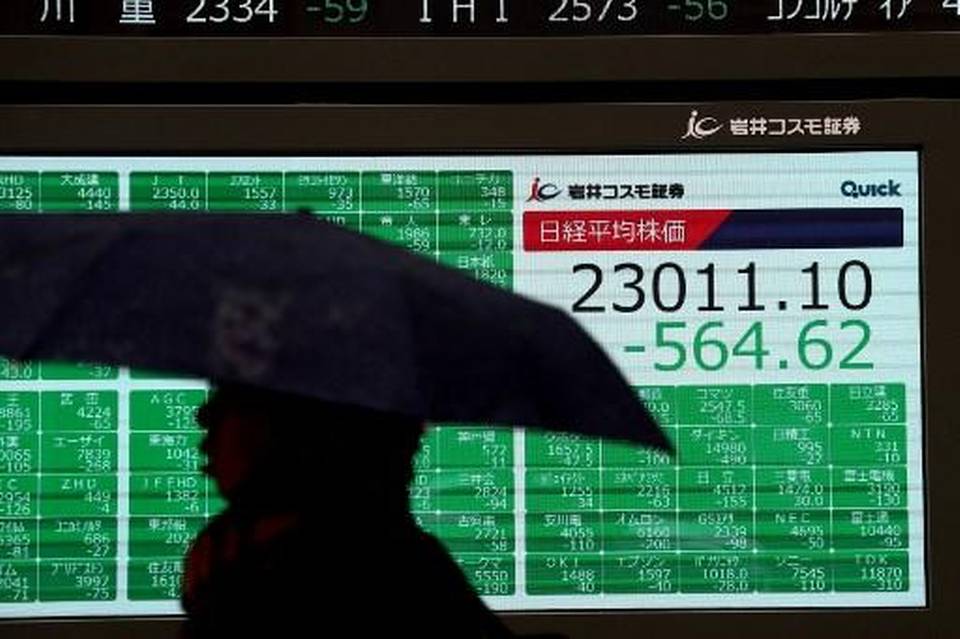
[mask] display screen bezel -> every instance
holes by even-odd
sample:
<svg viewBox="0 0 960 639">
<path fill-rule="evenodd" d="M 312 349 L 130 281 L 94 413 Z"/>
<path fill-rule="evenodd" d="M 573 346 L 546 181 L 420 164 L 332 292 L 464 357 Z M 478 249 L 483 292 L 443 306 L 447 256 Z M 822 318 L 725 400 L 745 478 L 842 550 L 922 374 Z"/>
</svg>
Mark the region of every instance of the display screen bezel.
<svg viewBox="0 0 960 639">
<path fill-rule="evenodd" d="M 953 301 L 930 296 L 930 292 L 950 291 L 947 242 L 956 223 L 949 217 L 950 170 L 957 163 L 956 136 L 938 133 L 957 113 L 957 104 L 928 102 L 875 103 L 856 102 L 839 105 L 863 118 L 866 133 L 856 139 L 826 140 L 815 146 L 807 140 L 739 140 L 725 135 L 692 143 L 680 140 L 691 105 L 616 104 L 434 107 L 97 107 L 23 106 L 0 108 L 0 123 L 4 133 L 1 155 L 370 155 L 400 155 L 570 153 L 666 153 L 876 150 L 919 150 L 921 159 L 921 311 L 923 362 L 927 583 L 928 607 L 908 609 L 758 610 L 675 612 L 666 610 L 551 613 L 511 613 L 506 617 L 513 626 L 526 632 L 560 629 L 572 636 L 621 636 L 625 628 L 695 632 L 735 623 L 741 637 L 758 637 L 801 625 L 830 636 L 844 627 L 843 635 L 869 628 L 872 636 L 887 637 L 919 627 L 931 630 L 949 621 L 959 592 L 950 590 L 949 572 L 937 567 L 949 565 L 959 554 L 947 543 L 957 500 L 946 481 L 939 480 L 958 444 L 949 437 L 947 414 L 949 391 L 940 390 L 948 383 L 951 355 L 957 347 L 950 338 L 949 322 Z M 813 103 L 695 105 L 702 111 L 721 115 L 769 111 L 802 115 L 835 111 L 837 104 Z M 131 623 L 140 623 L 147 632 L 169 633 L 173 621 L 128 619 L 84 620 L 77 628 L 97 629 L 103 637 Z M 49 624 L 8 622 L 4 630 L 36 632 L 59 627 L 64 621 Z M 462 126 L 464 122 L 484 123 L 476 129 Z M 557 128 L 569 132 L 558 144 Z"/>
</svg>

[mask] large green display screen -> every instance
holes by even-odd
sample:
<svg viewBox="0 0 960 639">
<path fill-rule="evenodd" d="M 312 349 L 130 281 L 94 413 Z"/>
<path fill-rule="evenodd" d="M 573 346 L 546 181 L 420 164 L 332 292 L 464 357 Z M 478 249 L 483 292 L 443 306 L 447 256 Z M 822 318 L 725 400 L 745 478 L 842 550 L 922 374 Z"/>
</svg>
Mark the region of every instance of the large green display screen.
<svg viewBox="0 0 960 639">
<path fill-rule="evenodd" d="M 414 157 L 0 157 L 0 210 L 10 212 L 86 211 L 95 214 L 310 210 L 325 219 L 397 244 L 493 284 L 564 308 L 605 347 L 677 445 L 677 457 L 585 437 L 466 424 L 436 424 L 424 438 L 409 496 L 419 524 L 440 537 L 490 604 L 500 610 L 682 608 L 913 607 L 926 605 L 922 409 L 919 154 L 913 151 L 785 154 L 542 155 Z M 207 393 L 207 382 L 102 366 L 38 362 L 0 364 L 0 617 L 177 614 L 182 555 L 196 533 L 223 505 L 202 474 L 194 412 Z"/>
</svg>

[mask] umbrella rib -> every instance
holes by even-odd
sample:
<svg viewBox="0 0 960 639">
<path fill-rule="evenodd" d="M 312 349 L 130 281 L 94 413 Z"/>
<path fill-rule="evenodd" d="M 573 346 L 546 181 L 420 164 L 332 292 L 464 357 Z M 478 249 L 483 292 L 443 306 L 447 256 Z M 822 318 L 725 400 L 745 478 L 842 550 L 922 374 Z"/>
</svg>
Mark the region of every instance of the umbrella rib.
<svg viewBox="0 0 960 639">
<path fill-rule="evenodd" d="M 44 334 L 61 320 L 65 316 L 75 300 L 79 299 L 85 287 L 81 285 L 85 277 L 104 261 L 105 256 L 121 244 L 120 239 L 129 234 L 129 230 L 115 230 L 104 238 L 97 241 L 100 245 L 84 267 L 75 276 L 72 281 L 77 284 L 68 288 L 76 289 L 64 295 L 60 303 L 56 305 L 39 325 L 32 337 L 25 346 L 21 354 L 21 360 L 28 361 L 32 359 L 32 353 L 37 350 Z"/>
</svg>

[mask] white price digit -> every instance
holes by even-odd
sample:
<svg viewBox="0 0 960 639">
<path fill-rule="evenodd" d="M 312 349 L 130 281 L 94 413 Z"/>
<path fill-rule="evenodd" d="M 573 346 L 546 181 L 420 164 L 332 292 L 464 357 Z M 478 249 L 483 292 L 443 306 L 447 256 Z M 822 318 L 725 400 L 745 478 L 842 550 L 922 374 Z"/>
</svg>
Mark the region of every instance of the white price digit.
<svg viewBox="0 0 960 639">
<path fill-rule="evenodd" d="M 254 12 L 256 15 L 268 17 L 267 18 L 270 23 L 276 22 L 275 21 L 279 11 L 275 8 L 275 0 L 260 0 Z"/>
<path fill-rule="evenodd" d="M 564 10 L 565 10 L 569 0 L 561 0 L 559 5 L 553 13 L 549 16 L 549 21 L 554 22 L 565 22 L 569 19 L 563 15 Z"/>
<path fill-rule="evenodd" d="M 624 0 L 621 13 L 618 13 L 617 18 L 619 22 L 631 22 L 637 19 L 639 15 L 639 9 L 637 5 L 637 0 Z"/>
<path fill-rule="evenodd" d="M 227 21 L 230 17 L 231 13 L 229 5 L 229 0 L 220 0 L 214 7 L 219 11 L 216 13 L 212 13 L 209 17 L 209 21 L 215 23 L 222 23 Z"/>
<path fill-rule="evenodd" d="M 943 0 L 942 5 L 943 9 L 953 9 L 956 15 L 960 16 L 960 0 Z"/>
<path fill-rule="evenodd" d="M 572 18 L 574 22 L 584 22 L 589 21 L 592 15 L 592 8 L 588 0 L 572 0 L 573 11 L 572 14 Z"/>
<path fill-rule="evenodd" d="M 198 4 L 192 13 L 187 17 L 186 21 L 189 23 L 206 23 L 206 18 L 200 14 L 204 11 L 206 0 L 199 0 Z"/>
<path fill-rule="evenodd" d="M 237 8 L 243 13 L 232 16 L 232 21 L 238 23 L 246 23 L 253 19 L 254 13 L 252 6 L 253 0 L 241 0 Z"/>
<path fill-rule="evenodd" d="M 604 5 L 598 18 L 598 22 L 604 22 L 605 18 L 606 18 L 609 11 L 615 0 L 606 0 Z"/>
</svg>

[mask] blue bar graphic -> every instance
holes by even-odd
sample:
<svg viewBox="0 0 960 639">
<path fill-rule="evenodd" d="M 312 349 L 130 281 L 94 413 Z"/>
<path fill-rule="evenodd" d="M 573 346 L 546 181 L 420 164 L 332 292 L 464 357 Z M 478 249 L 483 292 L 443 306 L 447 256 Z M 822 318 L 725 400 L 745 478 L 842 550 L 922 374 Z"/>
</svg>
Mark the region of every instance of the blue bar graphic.
<svg viewBox="0 0 960 639">
<path fill-rule="evenodd" d="M 708 250 L 806 248 L 874 248 L 903 246 L 903 208 L 862 208 L 858 209 L 840 208 L 786 209 L 733 210 L 728 218 L 698 248 Z"/>
</svg>

